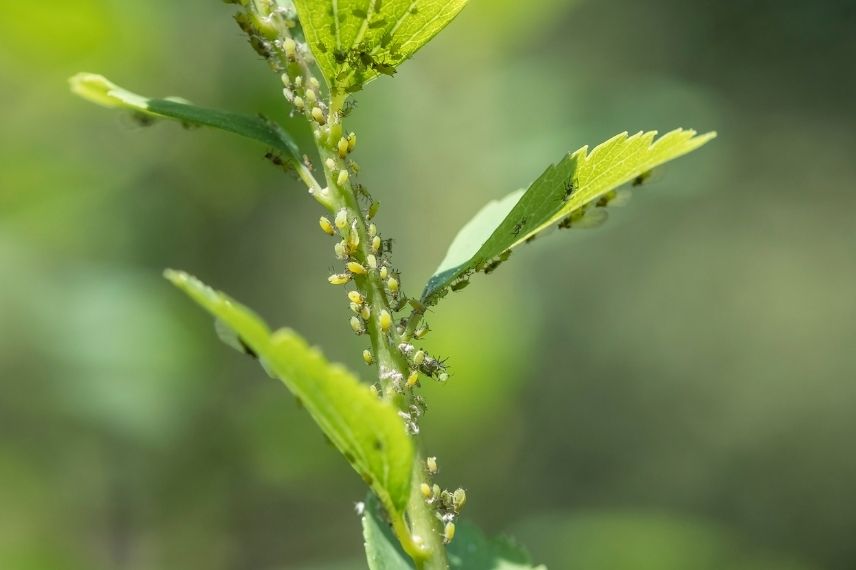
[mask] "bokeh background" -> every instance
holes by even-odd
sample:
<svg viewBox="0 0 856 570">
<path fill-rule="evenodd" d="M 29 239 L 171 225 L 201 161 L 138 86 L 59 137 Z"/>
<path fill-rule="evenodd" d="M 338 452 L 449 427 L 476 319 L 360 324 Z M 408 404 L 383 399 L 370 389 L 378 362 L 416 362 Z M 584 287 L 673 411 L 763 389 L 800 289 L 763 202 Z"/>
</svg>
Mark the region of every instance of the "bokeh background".
<svg viewBox="0 0 856 570">
<path fill-rule="evenodd" d="M 529 245 L 493 275 L 446 299 L 430 317 L 429 349 L 450 357 L 454 375 L 448 385 L 426 387 L 430 408 L 424 426 L 429 452 L 440 456 L 443 484 L 468 488 L 468 515 L 491 532 L 513 533 L 554 570 L 840 570 L 856 568 L 856 296 L 854 85 L 856 6 L 852 1 L 740 0 L 474 0 L 455 23 L 395 76 L 368 85 L 350 122 L 360 137 L 361 179 L 382 202 L 379 227 L 396 240 L 394 254 L 408 291 L 418 293 L 458 229 L 487 201 L 527 184 L 565 152 L 625 130 L 687 128 L 720 131 L 717 141 L 663 170 L 601 229 L 553 235 Z M 358 521 L 352 510 L 364 487 L 281 386 L 216 339 L 208 318 L 160 277 L 163 267 L 184 268 L 249 304 L 275 325 L 290 325 L 368 378 L 359 356 L 364 342 L 350 334 L 343 297 L 324 283 L 334 258 L 317 226 L 318 208 L 295 182 L 270 167 L 256 144 L 215 132 L 161 124 L 147 128 L 70 96 L 65 80 L 79 70 L 99 72 L 142 94 L 183 96 L 201 104 L 285 118 L 276 79 L 249 49 L 222 2 L 96 0 L 4 2 L 0 30 L 0 568 L 11 570 L 347 569 L 364 567 Z"/>
</svg>

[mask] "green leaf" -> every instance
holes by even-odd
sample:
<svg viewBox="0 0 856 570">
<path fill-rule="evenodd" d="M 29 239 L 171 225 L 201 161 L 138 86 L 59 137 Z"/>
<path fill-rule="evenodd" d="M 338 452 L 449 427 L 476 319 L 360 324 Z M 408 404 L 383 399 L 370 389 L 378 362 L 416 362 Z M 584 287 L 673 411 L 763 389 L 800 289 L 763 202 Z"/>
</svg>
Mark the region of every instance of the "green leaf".
<svg viewBox="0 0 856 570">
<path fill-rule="evenodd" d="M 449 566 L 451 570 L 546 570 L 545 566 L 532 566 L 527 552 L 507 537 L 499 537 L 489 541 L 474 525 L 464 522 L 459 523 L 454 540 L 447 547 Z M 412 570 L 414 566 L 410 559 L 405 555 L 384 519 L 384 515 L 377 501 L 372 496 L 366 500 L 366 506 L 362 521 L 366 553 L 369 570 Z"/>
<path fill-rule="evenodd" d="M 250 348 L 270 371 L 274 373 L 300 401 L 327 437 L 362 477 L 389 511 L 399 515 L 404 511 L 409 496 L 414 454 L 413 446 L 402 421 L 393 407 L 374 396 L 369 389 L 341 366 L 329 363 L 317 349 L 311 347 L 295 332 L 284 328 L 271 334 L 266 324 L 251 311 L 220 292 L 215 291 L 186 273 L 169 270 L 164 275 L 211 314 L 234 330 L 243 344 Z"/>
<path fill-rule="evenodd" d="M 627 183 L 643 177 L 655 167 L 697 149 L 716 136 L 714 132 L 698 136 L 694 130 L 676 129 L 655 140 L 656 130 L 630 136 L 625 132 L 599 145 L 589 154 L 587 146 L 567 156 L 556 165 L 552 165 L 525 191 L 517 191 L 500 200 L 489 203 L 456 236 L 445 258 L 429 281 L 422 295 L 423 303 L 433 304 L 446 293 L 449 287 L 464 284 L 472 273 L 480 271 L 489 272 L 510 255 L 512 248 L 525 242 L 557 223 L 562 227 L 586 226 L 603 220 L 605 212 L 589 209 L 593 205 L 606 205 L 616 189 Z"/>
<path fill-rule="evenodd" d="M 306 39 L 320 68 L 332 90 L 339 93 L 358 91 L 366 83 L 382 74 L 393 75 L 395 68 L 421 48 L 454 19 L 466 4 L 468 0 L 294 0 Z"/>
<path fill-rule="evenodd" d="M 153 99 L 130 92 L 116 85 L 101 75 L 86 73 L 79 73 L 69 79 L 72 92 L 89 101 L 105 107 L 129 110 L 138 113 L 141 117 L 174 119 L 186 126 L 209 126 L 240 135 L 260 142 L 287 154 L 283 158 L 292 162 L 302 162 L 302 157 L 298 147 L 291 137 L 278 124 L 262 117 L 254 117 L 195 106 L 180 98 Z"/>
</svg>

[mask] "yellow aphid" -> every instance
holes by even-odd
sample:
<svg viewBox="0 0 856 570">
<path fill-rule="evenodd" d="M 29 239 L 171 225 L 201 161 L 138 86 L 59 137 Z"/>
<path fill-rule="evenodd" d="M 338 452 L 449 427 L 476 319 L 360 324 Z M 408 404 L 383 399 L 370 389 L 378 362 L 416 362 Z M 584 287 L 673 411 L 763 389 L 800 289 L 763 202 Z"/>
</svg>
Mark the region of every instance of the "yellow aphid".
<svg viewBox="0 0 856 570">
<path fill-rule="evenodd" d="M 305 105 L 303 100 L 300 96 L 296 96 L 293 101 L 293 104 L 296 109 L 301 110 L 303 109 Z"/>
<path fill-rule="evenodd" d="M 348 225 L 347 212 L 345 209 L 340 209 L 335 218 L 335 223 L 336 227 L 340 229 L 344 229 Z"/>
<path fill-rule="evenodd" d="M 381 238 L 378 236 L 374 236 L 372 240 L 372 245 L 371 243 L 373 253 L 377 254 L 380 250 L 381 246 Z"/>
<path fill-rule="evenodd" d="M 329 158 L 325 160 L 325 165 L 329 171 L 330 169 L 331 171 L 335 169 L 336 165 L 335 161 L 331 158 Z"/>
<path fill-rule="evenodd" d="M 387 286 L 390 292 L 394 294 L 398 293 L 399 289 L 399 284 L 398 280 L 394 277 L 389 277 L 387 282 Z"/>
<path fill-rule="evenodd" d="M 327 122 L 323 112 L 318 106 L 312 108 L 311 115 L 312 117 L 318 124 L 323 125 Z"/>
<path fill-rule="evenodd" d="M 377 259 L 374 254 L 369 254 L 367 257 L 367 263 L 370 269 L 372 270 L 376 270 L 377 268 Z"/>
<path fill-rule="evenodd" d="M 359 314 L 361 310 L 361 306 L 355 303 L 351 302 L 350 305 L 350 309 L 351 309 L 353 313 Z"/>
<path fill-rule="evenodd" d="M 384 308 L 380 313 L 379 317 L 379 321 L 381 328 L 383 332 L 387 332 L 391 328 L 392 324 L 392 318 L 389 312 Z"/>
<path fill-rule="evenodd" d="M 307 104 L 314 105 L 317 101 L 317 97 L 314 90 L 310 89 L 306 89 L 305 92 L 305 100 L 309 103 Z M 314 114 L 314 109 L 313 111 L 313 116 Z"/>
<path fill-rule="evenodd" d="M 357 140 L 356 135 L 353 131 L 348 135 L 347 139 L 348 145 L 348 151 L 351 152 L 353 151 L 356 145 Z"/>
<path fill-rule="evenodd" d="M 377 228 L 375 224 L 371 223 L 368 228 L 368 235 L 373 238 L 378 235 L 377 234 Z"/>
<path fill-rule="evenodd" d="M 357 247 L 359 246 L 360 242 L 359 232 L 357 230 L 355 223 L 352 227 L 348 237 L 348 246 L 352 251 L 356 251 Z"/>
<path fill-rule="evenodd" d="M 364 305 L 360 311 L 360 315 L 364 320 L 368 320 L 371 316 L 371 309 L 369 305 Z"/>
<path fill-rule="evenodd" d="M 339 242 L 334 245 L 334 251 L 337 259 L 344 259 L 347 257 L 347 253 L 345 249 L 346 244 L 343 242 Z"/>
<path fill-rule="evenodd" d="M 310 86 L 311 87 L 316 90 L 320 90 L 320 83 L 314 76 L 309 78 L 308 82 Z"/>
<path fill-rule="evenodd" d="M 351 279 L 350 274 L 333 274 L 328 279 L 329 283 L 336 285 L 344 285 L 348 283 Z"/>
<path fill-rule="evenodd" d="M 421 350 L 419 350 L 414 354 L 413 359 L 413 364 L 417 366 L 419 366 L 424 362 L 425 358 L 425 352 Z"/>
<path fill-rule="evenodd" d="M 347 294 L 350 301 L 358 305 L 362 305 L 364 301 L 362 294 L 357 291 L 351 291 Z"/>
<path fill-rule="evenodd" d="M 459 488 L 454 491 L 452 498 L 453 507 L 456 512 L 460 512 L 463 508 L 466 503 L 467 499 L 466 493 L 463 488 Z"/>
<path fill-rule="evenodd" d="M 447 545 L 454 539 L 456 528 L 455 523 L 451 522 L 447 522 L 444 528 L 444 541 Z"/>
<path fill-rule="evenodd" d="M 414 371 L 409 374 L 406 384 L 408 388 L 415 386 L 418 381 L 419 375 L 418 371 Z"/>
<path fill-rule="evenodd" d="M 370 350 L 367 349 L 363 351 L 362 355 L 364 362 L 368 365 L 369 365 L 373 364 L 374 360 L 374 359 L 373 355 Z"/>
<path fill-rule="evenodd" d="M 337 148 L 339 157 L 343 159 L 347 157 L 349 150 L 348 140 L 344 138 L 340 138 L 337 144 Z"/>
<path fill-rule="evenodd" d="M 379 209 L 381 204 L 377 201 L 373 201 L 369 207 L 367 214 L 369 220 L 373 219 L 376 215 Z"/>
<path fill-rule="evenodd" d="M 348 182 L 349 178 L 349 174 L 347 170 L 344 169 L 339 171 L 339 173 L 337 177 L 337 183 L 340 187 L 344 185 Z"/>
<path fill-rule="evenodd" d="M 281 80 L 284 86 L 286 87 L 290 87 L 291 83 L 291 79 L 287 73 L 283 73 L 281 76 Z"/>
<path fill-rule="evenodd" d="M 388 275 L 388 269 L 386 266 L 382 266 L 379 272 L 379 277 L 383 280 L 387 279 Z"/>
<path fill-rule="evenodd" d="M 355 316 L 350 318 L 350 325 L 353 330 L 356 334 L 362 334 L 364 331 L 364 326 L 362 320 Z"/>
<path fill-rule="evenodd" d="M 364 266 L 357 262 L 350 262 L 346 264 L 347 268 L 351 273 L 359 275 L 363 275 L 367 272 Z"/>
<path fill-rule="evenodd" d="M 438 473 L 438 466 L 436 456 L 426 458 L 426 466 L 429 473 L 434 474 Z"/>
<path fill-rule="evenodd" d="M 431 498 L 433 496 L 431 488 L 428 484 L 423 482 L 420 486 L 420 490 L 423 496 L 426 500 Z"/>
<path fill-rule="evenodd" d="M 291 38 L 286 38 L 284 42 L 283 41 L 283 46 L 285 53 L 288 58 L 292 60 L 296 58 L 296 48 L 297 46 L 295 40 Z"/>
<path fill-rule="evenodd" d="M 332 224 L 328 218 L 322 216 L 319 221 L 319 224 L 322 230 L 327 234 L 331 236 L 335 235 L 335 231 Z"/>
<path fill-rule="evenodd" d="M 302 87 L 303 83 L 303 77 L 298 75 L 295 79 L 295 86 L 298 88 Z"/>
</svg>

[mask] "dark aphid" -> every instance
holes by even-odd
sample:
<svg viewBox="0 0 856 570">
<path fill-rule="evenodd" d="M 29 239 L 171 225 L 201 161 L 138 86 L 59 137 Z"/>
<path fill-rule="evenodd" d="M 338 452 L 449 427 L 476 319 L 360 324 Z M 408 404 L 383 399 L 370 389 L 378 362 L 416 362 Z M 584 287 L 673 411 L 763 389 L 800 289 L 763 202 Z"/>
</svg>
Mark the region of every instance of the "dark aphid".
<svg viewBox="0 0 856 570">
<path fill-rule="evenodd" d="M 334 60 L 339 64 L 344 64 L 348 58 L 346 52 L 339 49 L 335 49 L 333 53 Z"/>
<path fill-rule="evenodd" d="M 366 11 L 362 9 L 358 8 L 354 8 L 351 13 L 357 18 L 362 20 L 366 19 L 368 15 Z"/>
<path fill-rule="evenodd" d="M 528 244 L 532 243 L 538 236 L 537 234 L 533 234 L 526 238 L 525 243 Z"/>
<path fill-rule="evenodd" d="M 599 198 L 596 203 L 596 207 L 602 208 L 607 206 L 618 196 L 615 190 L 608 192 Z"/>
<path fill-rule="evenodd" d="M 466 278 L 457 281 L 451 284 L 451 291 L 456 292 L 462 290 L 470 284 L 470 279 Z"/>
<path fill-rule="evenodd" d="M 564 189 L 565 187 L 564 201 L 567 202 L 570 198 L 576 188 L 576 180 L 569 180 L 565 182 Z"/>
<path fill-rule="evenodd" d="M 268 160 L 276 166 L 282 167 L 284 165 L 284 161 L 282 159 L 281 155 L 278 154 L 271 151 L 269 151 L 263 156 Z"/>
<path fill-rule="evenodd" d="M 357 107 L 357 102 L 354 100 L 348 100 L 344 105 L 338 112 L 340 119 L 348 117 L 353 111 Z"/>
<path fill-rule="evenodd" d="M 148 127 L 154 124 L 157 120 L 155 117 L 149 114 L 137 111 L 135 111 L 130 114 L 132 119 L 139 127 Z"/>
<path fill-rule="evenodd" d="M 518 222 L 517 222 L 513 228 L 512 232 L 514 236 L 514 237 L 518 237 L 524 226 L 526 225 L 527 219 L 526 217 L 525 217 Z"/>
<path fill-rule="evenodd" d="M 387 21 L 385 17 L 381 17 L 369 23 L 369 28 L 372 29 L 377 29 L 385 27 Z"/>
<path fill-rule="evenodd" d="M 320 52 L 324 54 L 328 53 L 328 48 L 325 42 L 319 42 L 318 44 L 318 48 Z"/>
<path fill-rule="evenodd" d="M 635 177 L 632 182 L 632 186 L 635 187 L 641 186 L 643 184 L 652 176 L 654 170 L 648 170 Z"/>
</svg>

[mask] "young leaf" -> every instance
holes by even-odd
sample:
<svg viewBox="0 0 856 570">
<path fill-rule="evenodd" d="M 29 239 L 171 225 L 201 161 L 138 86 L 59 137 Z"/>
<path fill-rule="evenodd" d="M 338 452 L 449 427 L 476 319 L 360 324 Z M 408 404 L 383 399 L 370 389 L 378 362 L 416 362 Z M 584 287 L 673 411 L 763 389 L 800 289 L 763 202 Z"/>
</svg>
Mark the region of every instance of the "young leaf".
<svg viewBox="0 0 856 570">
<path fill-rule="evenodd" d="M 116 85 L 101 75 L 86 73 L 79 73 L 69 79 L 72 92 L 89 101 L 105 107 L 129 110 L 149 118 L 167 118 L 177 120 L 185 126 L 209 126 L 240 135 L 258 141 L 285 153 L 285 159 L 294 162 L 301 162 L 301 154 L 295 142 L 278 124 L 261 117 L 253 117 L 195 106 L 179 98 L 152 99 L 128 91 Z"/>
<path fill-rule="evenodd" d="M 533 567 L 525 550 L 509 539 L 502 537 L 489 540 L 473 525 L 464 522 L 457 524 L 458 528 L 455 537 L 449 545 L 447 551 L 450 570 L 547 570 L 544 565 Z M 379 504 L 373 497 L 369 497 L 366 502 L 365 512 L 362 519 L 366 553 L 369 570 L 413 570 L 414 566 L 410 559 L 403 552 L 386 522 Z"/>
<path fill-rule="evenodd" d="M 489 203 L 456 236 L 445 258 L 429 281 L 421 297 L 425 304 L 434 304 L 456 280 L 466 279 L 473 273 L 494 268 L 510 254 L 510 250 L 560 221 L 562 227 L 571 227 L 580 222 L 586 223 L 586 209 L 619 187 L 644 175 L 655 167 L 697 149 L 717 135 L 713 132 L 698 136 L 694 130 L 676 129 L 655 140 L 656 130 L 630 136 L 625 132 L 599 145 L 590 154 L 586 146 L 568 155 L 556 165 L 552 165 L 525 191 L 514 192 L 502 200 Z"/>
<path fill-rule="evenodd" d="M 399 516 L 403 512 L 409 496 L 414 452 L 412 442 L 394 408 L 378 399 L 369 389 L 341 366 L 329 363 L 318 350 L 311 347 L 294 331 L 283 329 L 271 334 L 265 323 L 256 315 L 224 294 L 213 290 L 186 273 L 169 270 L 164 275 L 210 313 L 235 332 L 242 343 L 252 350 L 269 370 L 273 372 L 299 400 L 334 446 L 340 451 L 371 488 L 388 511 Z"/>
<path fill-rule="evenodd" d="M 429 41 L 457 16 L 468 0 L 294 0 L 305 36 L 321 71 L 334 93 L 348 93 L 358 91 L 365 84 L 382 74 L 391 75 L 395 73 L 395 68 Z"/>
</svg>

